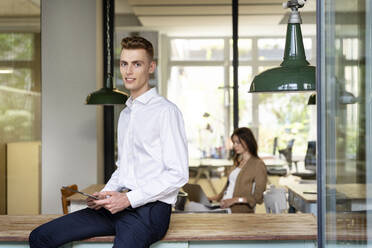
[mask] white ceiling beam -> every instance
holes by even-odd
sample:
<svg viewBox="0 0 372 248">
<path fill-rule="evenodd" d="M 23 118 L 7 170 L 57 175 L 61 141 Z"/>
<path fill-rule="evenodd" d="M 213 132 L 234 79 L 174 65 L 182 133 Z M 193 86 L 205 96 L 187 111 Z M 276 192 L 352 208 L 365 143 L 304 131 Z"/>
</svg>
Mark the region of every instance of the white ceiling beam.
<svg viewBox="0 0 372 248">
<path fill-rule="evenodd" d="M 231 5 L 232 1 L 230 0 L 128 0 L 128 3 L 133 6 L 137 6 L 146 5 L 150 6 L 163 5 Z M 282 1 L 284 0 L 240 0 L 238 5 L 247 4 L 277 4 L 281 6 Z"/>
<path fill-rule="evenodd" d="M 167 16 L 169 17 L 161 16 L 143 16 L 139 18 L 141 22 L 144 26 L 152 27 L 161 26 L 209 26 L 223 26 L 228 25 L 231 29 L 232 21 L 231 16 L 180 16 L 182 17 L 174 16 Z M 271 15 L 269 16 L 243 16 L 239 18 L 239 24 L 244 24 L 265 26 L 272 25 L 273 22 L 277 25 L 283 16 L 281 15 Z"/>
<path fill-rule="evenodd" d="M 149 7 L 145 6 L 138 6 L 133 8 L 134 13 L 138 16 L 147 16 L 162 15 L 166 16 L 185 15 L 231 15 L 232 9 L 225 6 L 210 6 L 206 7 L 196 6 L 184 6 L 180 7 L 174 6 L 153 6 Z M 249 6 L 245 5 L 239 7 L 239 15 L 245 15 L 249 14 L 254 15 L 284 14 L 288 10 L 284 10 L 281 6 L 273 5 L 267 6 L 259 5 L 255 5 Z"/>
<path fill-rule="evenodd" d="M 0 16 L 33 16 L 40 15 L 40 7 L 35 4 L 34 2 L 27 0 L 1 0 L 0 3 Z"/>
</svg>

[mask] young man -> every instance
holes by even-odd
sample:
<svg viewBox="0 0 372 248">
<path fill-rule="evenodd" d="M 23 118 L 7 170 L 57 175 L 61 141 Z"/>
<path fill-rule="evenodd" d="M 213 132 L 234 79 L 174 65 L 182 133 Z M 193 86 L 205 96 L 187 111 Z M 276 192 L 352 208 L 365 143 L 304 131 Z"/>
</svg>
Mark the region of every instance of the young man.
<svg viewBox="0 0 372 248">
<path fill-rule="evenodd" d="M 153 48 L 151 43 L 142 37 L 129 37 L 122 40 L 122 49 L 120 59 L 120 70 L 125 86 L 130 91 L 131 96 L 126 103 L 126 107 L 120 114 L 118 126 L 118 153 L 117 168 L 103 190 L 94 194 L 100 199 L 87 198 L 88 208 L 58 218 L 37 228 L 30 234 L 29 241 L 31 248 L 42 247 L 57 247 L 69 242 L 96 236 L 115 235 L 114 247 L 148 247 L 153 243 L 159 240 L 165 235 L 169 225 L 171 210 L 171 205 L 175 203 L 179 189 L 188 181 L 188 162 L 187 143 L 182 115 L 175 105 L 157 94 L 156 90 L 149 87 L 149 75 L 155 71 L 156 65 L 153 59 Z M 121 193 L 122 189 L 129 189 L 128 193 Z"/>
</svg>

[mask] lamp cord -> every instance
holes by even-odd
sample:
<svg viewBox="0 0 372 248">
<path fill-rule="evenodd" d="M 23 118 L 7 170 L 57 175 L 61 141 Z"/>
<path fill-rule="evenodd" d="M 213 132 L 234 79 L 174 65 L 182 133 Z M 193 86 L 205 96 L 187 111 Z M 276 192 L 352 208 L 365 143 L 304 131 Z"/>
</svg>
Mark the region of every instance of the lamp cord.
<svg viewBox="0 0 372 248">
<path fill-rule="evenodd" d="M 107 73 L 110 77 L 111 73 L 111 48 L 110 43 L 111 39 L 110 34 L 110 4 L 111 0 L 106 0 L 107 4 L 106 5 L 106 37 L 107 47 L 106 45 L 107 51 Z"/>
</svg>

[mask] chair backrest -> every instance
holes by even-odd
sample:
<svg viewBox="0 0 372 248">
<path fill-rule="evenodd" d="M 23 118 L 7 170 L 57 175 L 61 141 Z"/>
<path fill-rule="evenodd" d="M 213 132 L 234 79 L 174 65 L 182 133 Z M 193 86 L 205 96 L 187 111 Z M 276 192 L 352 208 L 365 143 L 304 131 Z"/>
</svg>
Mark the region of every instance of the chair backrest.
<svg viewBox="0 0 372 248">
<path fill-rule="evenodd" d="M 74 194 L 75 193 L 67 189 L 61 188 L 61 196 L 62 204 L 63 214 L 67 214 L 68 212 L 68 206 L 70 205 L 70 201 L 66 198 Z M 78 190 L 78 186 L 75 184 L 67 186 L 67 187 L 76 190 Z"/>
<path fill-rule="evenodd" d="M 288 141 L 287 145 L 287 149 L 292 149 L 295 141 L 295 139 L 292 139 Z"/>
<path fill-rule="evenodd" d="M 267 214 L 268 213 L 273 213 L 277 214 L 282 213 L 286 211 L 288 207 L 287 206 L 286 192 L 284 189 L 280 188 L 275 188 L 275 186 L 271 186 L 271 188 L 264 193 L 264 202 Z"/>
<path fill-rule="evenodd" d="M 276 153 L 278 140 L 278 137 L 275 137 L 273 143 L 273 155 L 277 154 Z"/>
<path fill-rule="evenodd" d="M 316 141 L 308 141 L 307 151 L 306 152 L 304 164 L 305 165 L 305 169 L 309 170 L 316 171 Z"/>
<path fill-rule="evenodd" d="M 296 139 L 291 139 L 289 142 L 288 140 L 287 147 L 284 149 L 279 150 L 279 155 L 284 155 L 285 158 L 287 162 L 291 167 L 292 165 L 292 151 L 295 140 Z"/>
</svg>

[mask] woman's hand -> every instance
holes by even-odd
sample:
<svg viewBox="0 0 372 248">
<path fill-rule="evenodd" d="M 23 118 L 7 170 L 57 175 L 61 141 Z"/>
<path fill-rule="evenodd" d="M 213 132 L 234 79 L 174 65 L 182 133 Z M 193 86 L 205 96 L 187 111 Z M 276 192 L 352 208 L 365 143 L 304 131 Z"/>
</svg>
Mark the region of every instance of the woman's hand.
<svg viewBox="0 0 372 248">
<path fill-rule="evenodd" d="M 237 203 L 237 200 L 234 198 L 229 198 L 231 199 L 226 199 L 222 200 L 220 204 L 221 208 L 228 208 L 230 207 L 236 203 Z"/>
<path fill-rule="evenodd" d="M 218 196 L 216 195 L 217 196 L 207 197 L 209 201 L 213 202 L 211 201 L 217 201 Z"/>
</svg>

